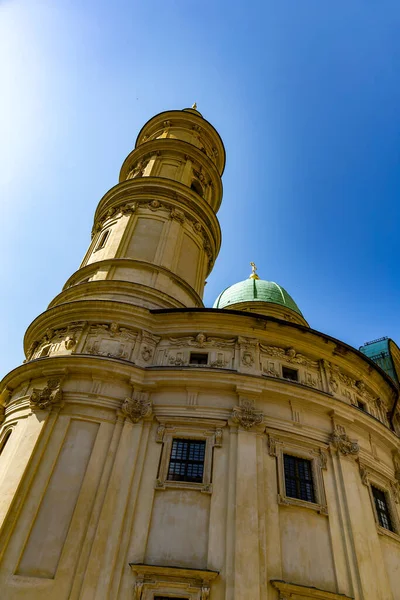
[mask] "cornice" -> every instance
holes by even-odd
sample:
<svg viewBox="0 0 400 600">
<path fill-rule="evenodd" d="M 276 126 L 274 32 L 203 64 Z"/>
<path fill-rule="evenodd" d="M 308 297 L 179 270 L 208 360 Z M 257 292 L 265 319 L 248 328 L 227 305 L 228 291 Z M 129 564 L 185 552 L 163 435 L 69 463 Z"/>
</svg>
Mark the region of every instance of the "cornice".
<svg viewBox="0 0 400 600">
<path fill-rule="evenodd" d="M 148 121 L 145 124 L 138 133 L 135 144 L 135 148 L 148 142 L 141 141 L 147 130 L 151 130 L 151 128 L 159 122 L 163 122 L 171 119 L 190 123 L 196 126 L 200 126 L 209 132 L 210 136 L 216 140 L 220 150 L 222 151 L 219 172 L 221 177 L 224 171 L 226 160 L 226 153 L 224 144 L 222 139 L 218 132 L 211 123 L 202 116 L 182 110 L 172 110 L 168 111 L 164 111 L 155 115 Z"/>
<path fill-rule="evenodd" d="M 238 317 L 244 321 L 251 319 L 253 320 L 253 324 L 247 326 L 252 328 L 253 335 L 257 335 L 257 331 L 254 327 L 254 321 L 258 329 L 268 329 L 268 323 L 276 324 L 279 327 L 291 329 L 315 338 L 324 344 L 330 343 L 334 346 L 332 349 L 332 353 L 340 366 L 346 365 L 345 357 L 349 354 L 366 367 L 369 372 L 374 372 L 397 394 L 399 390 L 394 381 L 375 363 L 365 355 L 355 348 L 340 340 L 312 328 L 292 322 L 279 319 L 275 317 L 229 309 L 197 308 L 151 309 L 150 312 L 156 316 L 162 316 L 173 315 L 177 326 L 176 315 L 183 315 L 196 314 L 218 319 L 219 325 L 223 325 L 223 321 Z M 198 329 L 204 328 L 203 324 L 198 324 Z"/>
<path fill-rule="evenodd" d="M 185 290 L 188 295 L 192 297 L 195 304 L 199 305 L 203 304 L 202 300 L 195 290 L 182 278 L 170 270 L 153 262 L 126 258 L 112 258 L 99 261 L 94 261 L 79 269 L 72 274 L 63 287 L 63 292 L 74 285 L 74 278 L 81 277 L 84 279 L 93 271 L 97 271 L 102 267 L 116 267 L 121 268 L 140 266 L 148 268 L 150 270 L 163 273 L 176 283 L 177 283 Z M 93 281 L 89 283 L 97 283 Z"/>
<path fill-rule="evenodd" d="M 168 154 L 174 153 L 188 157 L 191 160 L 199 163 L 205 165 L 209 172 L 212 182 L 215 187 L 215 195 L 216 203 L 213 209 L 217 212 L 222 201 L 223 189 L 222 181 L 215 164 L 212 160 L 197 147 L 183 140 L 172 138 L 162 138 L 153 140 L 147 142 L 135 149 L 127 156 L 121 168 L 119 179 L 120 184 L 126 180 L 132 164 L 149 155 L 152 156 L 164 152 Z M 140 179 L 148 178 L 145 176 Z"/>
<path fill-rule="evenodd" d="M 221 242 L 221 231 L 219 222 L 215 213 L 211 207 L 204 199 L 182 183 L 162 177 L 144 177 L 125 181 L 114 186 L 103 196 L 98 205 L 94 217 L 94 227 L 99 222 L 106 221 L 108 211 L 115 210 L 129 202 L 139 202 L 146 205 L 155 197 L 163 204 L 171 208 L 178 208 L 188 215 L 189 219 L 196 220 L 201 219 L 208 229 L 214 241 L 218 253 Z"/>
</svg>

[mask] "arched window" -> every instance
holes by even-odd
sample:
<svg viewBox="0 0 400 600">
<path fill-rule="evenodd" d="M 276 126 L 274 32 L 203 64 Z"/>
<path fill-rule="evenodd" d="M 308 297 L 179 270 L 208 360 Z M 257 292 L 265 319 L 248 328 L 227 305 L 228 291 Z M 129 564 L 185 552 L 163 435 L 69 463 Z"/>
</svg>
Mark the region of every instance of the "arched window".
<svg viewBox="0 0 400 600">
<path fill-rule="evenodd" d="M 12 433 L 12 429 L 10 429 L 5 435 L 3 439 L 0 443 L 0 455 L 1 455 L 7 443 L 10 438 Z"/>
<path fill-rule="evenodd" d="M 201 185 L 197 180 L 193 180 L 190 187 L 194 191 L 198 194 L 203 197 L 203 193 L 204 195 L 203 189 Z"/>
<path fill-rule="evenodd" d="M 108 230 L 104 232 L 101 237 L 95 251 L 97 251 L 105 247 L 108 238 L 110 233 L 110 230 Z"/>
</svg>

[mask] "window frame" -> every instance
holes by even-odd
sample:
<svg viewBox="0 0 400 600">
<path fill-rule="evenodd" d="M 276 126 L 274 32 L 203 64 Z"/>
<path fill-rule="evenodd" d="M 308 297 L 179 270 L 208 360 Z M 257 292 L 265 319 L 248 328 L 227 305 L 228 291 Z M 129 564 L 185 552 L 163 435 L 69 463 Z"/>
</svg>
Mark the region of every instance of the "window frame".
<svg viewBox="0 0 400 600">
<path fill-rule="evenodd" d="M 285 481 L 285 490 L 286 496 L 291 498 L 305 501 L 315 503 L 315 489 L 314 476 L 312 464 L 312 459 L 301 457 L 297 455 L 290 454 L 283 452 L 283 461 Z M 296 488 L 296 493 L 301 493 L 301 486 L 303 482 L 305 485 L 309 484 L 311 488 L 311 494 L 312 500 L 288 494 L 287 485 L 288 480 L 293 480 Z M 305 477 L 300 476 L 298 467 L 301 462 L 308 465 L 310 470 L 310 478 L 309 480 Z M 294 467 L 295 473 L 293 478 L 286 470 L 287 463 L 286 458 L 290 459 L 294 459 Z M 307 496 L 307 489 L 306 494 Z"/>
<path fill-rule="evenodd" d="M 395 534 L 395 528 L 390 508 L 390 501 L 389 497 L 388 492 L 373 484 L 370 485 L 371 491 L 373 497 L 376 516 L 377 522 L 380 527 Z M 378 511 L 377 504 L 377 500 L 381 499 L 375 494 L 375 490 L 383 496 L 385 507 L 385 511 Z M 385 527 L 382 523 L 380 513 L 383 513 L 387 519 L 389 527 Z"/>
<path fill-rule="evenodd" d="M 190 489 L 199 491 L 205 493 L 212 493 L 212 478 L 213 452 L 215 447 L 221 447 L 222 443 L 222 428 L 226 425 L 226 421 L 202 419 L 191 420 L 179 419 L 173 422 L 169 421 L 167 422 L 159 417 L 159 423 L 156 435 L 156 442 L 163 444 L 155 487 L 157 490 L 174 489 Z M 202 482 L 169 480 L 168 475 L 173 439 L 181 439 L 199 441 L 205 441 L 205 448 L 203 468 L 203 478 Z"/>
<path fill-rule="evenodd" d="M 313 510 L 323 515 L 328 515 L 328 510 L 323 475 L 322 471 L 327 469 L 327 462 L 328 458 L 326 446 L 320 446 L 310 440 L 287 438 L 280 433 L 279 438 L 275 437 L 274 432 L 267 432 L 268 436 L 268 454 L 276 459 L 277 467 L 277 500 L 279 505 L 286 506 L 295 506 Z M 284 455 L 292 456 L 310 461 L 311 465 L 314 497 L 314 502 L 311 502 L 286 495 L 284 460 Z"/>
<path fill-rule="evenodd" d="M 218 576 L 218 572 L 209 570 L 201 570 L 189 568 L 172 567 L 130 563 L 130 567 L 135 577 L 134 592 L 134 600 L 155 600 L 158 596 L 167 598 L 183 600 L 202 600 L 209 597 L 211 584 Z"/>
<path fill-rule="evenodd" d="M 399 483 L 391 477 L 375 470 L 374 466 L 363 462 L 358 461 L 360 474 L 362 483 L 367 486 L 376 526 L 378 534 L 388 536 L 400 541 L 400 519 L 396 506 L 400 501 L 400 496 Z M 385 494 L 386 502 L 393 530 L 387 529 L 380 524 L 379 518 L 375 503 L 375 498 L 373 494 L 372 487 L 376 488 Z"/>
<path fill-rule="evenodd" d="M 196 483 L 203 483 L 206 444 L 206 440 L 189 438 L 183 438 L 174 436 L 172 440 L 171 449 L 168 466 L 167 481 L 172 481 Z M 189 458 L 179 458 L 173 457 L 174 443 L 176 442 L 178 446 L 180 441 L 187 444 Z M 195 481 L 195 478 L 189 479 L 184 479 L 190 476 L 187 474 L 189 464 L 193 465 L 200 464 L 202 466 L 201 470 L 202 472 L 201 481 Z M 176 464 L 185 465 L 185 473 L 181 475 L 182 479 L 175 479 L 170 477 L 174 473 L 170 473 L 172 464 Z M 201 460 L 193 458 L 191 461 L 190 456 L 190 448 L 195 444 L 199 444 L 199 447 L 203 447 L 203 459 Z"/>
<path fill-rule="evenodd" d="M 101 231 L 97 242 L 95 246 L 94 252 L 97 252 L 105 248 L 106 245 L 109 239 L 111 231 L 111 226 L 104 231 Z"/>
</svg>

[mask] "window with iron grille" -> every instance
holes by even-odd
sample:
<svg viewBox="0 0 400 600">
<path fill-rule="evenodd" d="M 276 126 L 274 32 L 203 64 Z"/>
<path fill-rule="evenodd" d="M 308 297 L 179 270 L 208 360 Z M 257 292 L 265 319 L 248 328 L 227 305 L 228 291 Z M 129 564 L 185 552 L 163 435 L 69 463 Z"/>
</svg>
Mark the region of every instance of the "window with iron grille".
<svg viewBox="0 0 400 600">
<path fill-rule="evenodd" d="M 167 479 L 171 481 L 184 481 L 202 483 L 203 479 L 205 452 L 206 443 L 205 440 L 185 439 L 173 439 Z"/>
<path fill-rule="evenodd" d="M 381 490 L 371 485 L 371 488 L 375 504 L 375 506 L 380 526 L 391 531 L 394 531 L 390 514 L 386 493 Z"/>
<path fill-rule="evenodd" d="M 315 503 L 315 497 L 312 473 L 312 461 L 306 459 L 290 455 L 284 454 L 284 464 L 285 484 L 286 496 L 299 499 L 306 501 Z"/>
</svg>

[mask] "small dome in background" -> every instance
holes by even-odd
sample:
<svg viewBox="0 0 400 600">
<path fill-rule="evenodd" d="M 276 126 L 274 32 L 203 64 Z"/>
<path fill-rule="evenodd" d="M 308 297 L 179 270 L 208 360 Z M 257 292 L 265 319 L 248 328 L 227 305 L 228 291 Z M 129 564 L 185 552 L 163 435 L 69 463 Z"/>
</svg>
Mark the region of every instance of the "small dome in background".
<svg viewBox="0 0 400 600">
<path fill-rule="evenodd" d="M 237 283 L 227 288 L 219 295 L 212 308 L 221 309 L 231 309 L 249 311 L 275 317 L 305 325 L 308 325 L 303 316 L 299 308 L 293 299 L 284 288 L 274 282 L 263 280 L 258 277 L 254 263 L 252 263 L 252 273 L 248 279 Z"/>
</svg>

